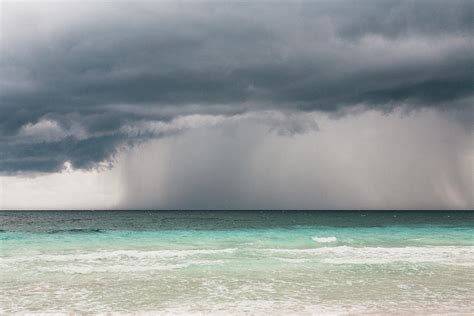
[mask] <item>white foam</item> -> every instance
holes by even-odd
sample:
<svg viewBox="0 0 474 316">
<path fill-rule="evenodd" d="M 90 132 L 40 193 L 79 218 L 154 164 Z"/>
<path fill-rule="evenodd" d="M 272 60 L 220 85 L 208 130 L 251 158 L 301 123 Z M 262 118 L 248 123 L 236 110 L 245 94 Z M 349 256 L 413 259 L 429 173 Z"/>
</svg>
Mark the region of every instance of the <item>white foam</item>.
<svg viewBox="0 0 474 316">
<path fill-rule="evenodd" d="M 299 258 L 275 258 L 278 260 L 283 262 L 294 263 L 303 263 L 309 261 L 309 259 Z"/>
<path fill-rule="evenodd" d="M 43 272 L 58 272 L 72 274 L 108 273 L 135 273 L 153 271 L 165 271 L 186 268 L 195 265 L 220 265 L 225 262 L 222 260 L 193 260 L 185 263 L 169 264 L 138 265 L 104 265 L 100 266 L 92 265 L 72 265 L 53 267 L 38 267 L 37 270 Z"/>
<path fill-rule="evenodd" d="M 147 251 L 131 250 L 97 251 L 86 253 L 79 253 L 42 255 L 0 258 L 0 265 L 4 269 L 15 269 L 23 266 L 18 264 L 24 262 L 34 262 L 38 266 L 48 266 L 41 271 L 49 271 L 67 269 L 71 266 L 77 269 L 83 267 L 100 272 L 100 269 L 110 270 L 117 269 L 117 272 L 131 270 L 155 270 L 181 268 L 183 263 L 213 261 L 226 259 L 237 251 L 236 247 L 223 249 L 195 249 L 173 250 L 151 250 Z M 325 246 L 327 247 L 296 249 L 272 249 L 246 248 L 240 249 L 243 255 L 247 252 L 253 256 L 272 256 L 278 260 L 296 263 L 310 261 L 333 264 L 371 264 L 406 263 L 430 263 L 447 264 L 461 266 L 474 266 L 474 246 L 387 247 L 373 247 Z M 122 268 L 110 268 L 110 267 L 118 266 Z"/>
<path fill-rule="evenodd" d="M 330 237 L 320 237 L 314 236 L 316 237 L 312 237 L 312 240 L 321 243 L 327 243 L 336 242 L 337 240 L 337 238 L 332 236 Z"/>
<path fill-rule="evenodd" d="M 157 270 L 159 271 L 168 270 L 178 269 L 187 267 L 191 264 L 174 264 L 172 265 L 166 265 L 144 266 L 117 265 L 105 266 L 77 266 L 69 265 L 71 266 L 51 267 L 38 267 L 37 270 L 43 272 L 59 272 L 73 274 L 105 273 L 124 273 L 141 272 Z"/>
<path fill-rule="evenodd" d="M 20 262 L 41 261 L 63 262 L 74 261 L 85 261 L 87 262 L 108 259 L 120 259 L 124 258 L 139 259 L 144 259 L 148 258 L 152 259 L 169 258 L 181 258 L 185 257 L 218 254 L 230 254 L 236 251 L 236 248 L 228 248 L 224 249 L 200 249 L 178 250 L 153 250 L 149 251 L 127 250 L 103 251 L 98 251 L 87 253 L 73 253 L 69 254 L 47 255 L 24 256 L 9 258 L 0 258 L 0 264 Z"/>
<path fill-rule="evenodd" d="M 445 246 L 423 247 L 395 247 L 391 248 L 375 247 L 358 247 L 341 246 L 337 247 L 312 248 L 308 249 L 265 249 L 264 251 L 274 254 L 303 258 L 309 258 L 323 263 L 342 264 L 381 264 L 401 262 L 412 263 L 434 263 L 455 265 L 468 266 L 474 266 L 474 246 Z"/>
</svg>

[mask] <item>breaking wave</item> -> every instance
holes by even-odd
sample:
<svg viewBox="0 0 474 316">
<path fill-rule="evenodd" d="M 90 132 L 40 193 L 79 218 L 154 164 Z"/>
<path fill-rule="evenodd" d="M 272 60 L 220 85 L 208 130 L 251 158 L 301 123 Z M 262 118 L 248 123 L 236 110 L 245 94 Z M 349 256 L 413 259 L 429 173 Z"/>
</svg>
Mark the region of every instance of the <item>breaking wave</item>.
<svg viewBox="0 0 474 316">
<path fill-rule="evenodd" d="M 340 264 L 369 264 L 408 263 L 429 263 L 448 264 L 468 266 L 474 266 L 474 246 L 446 246 L 424 247 L 359 247 L 339 246 L 337 247 L 309 248 L 305 249 L 264 249 L 265 252 L 281 256 L 285 258 L 305 258 L 319 261 L 323 263 Z"/>
<path fill-rule="evenodd" d="M 24 262 L 35 261 L 52 261 L 56 262 L 79 261 L 89 262 L 96 261 L 106 260 L 137 259 L 153 259 L 180 258 L 192 256 L 198 256 L 218 254 L 230 254 L 236 251 L 236 248 L 227 248 L 225 249 L 200 249 L 178 250 L 152 250 L 148 251 L 128 250 L 102 251 L 87 253 L 63 254 L 47 255 L 43 254 L 32 256 L 26 256 L 7 258 L 0 258 L 0 263 Z"/>
<path fill-rule="evenodd" d="M 316 237 L 312 237 L 312 240 L 317 242 L 320 243 L 327 243 L 336 242 L 337 240 L 337 238 L 335 237 L 320 237 L 314 236 Z"/>
</svg>

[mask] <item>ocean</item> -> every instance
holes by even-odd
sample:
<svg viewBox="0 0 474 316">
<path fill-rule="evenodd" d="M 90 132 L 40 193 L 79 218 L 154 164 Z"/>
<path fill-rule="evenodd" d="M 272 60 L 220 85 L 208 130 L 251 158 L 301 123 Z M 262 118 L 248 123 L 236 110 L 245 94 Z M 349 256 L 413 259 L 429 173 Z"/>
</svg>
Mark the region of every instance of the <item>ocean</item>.
<svg viewBox="0 0 474 316">
<path fill-rule="evenodd" d="M 237 314 L 265 315 L 312 314 L 474 314 L 474 212 L 458 212 L 306 211 L 55 211 L 15 212 L 1 211 L 0 219 L 0 312 L 4 314 L 21 313 L 88 313 Z"/>
</svg>

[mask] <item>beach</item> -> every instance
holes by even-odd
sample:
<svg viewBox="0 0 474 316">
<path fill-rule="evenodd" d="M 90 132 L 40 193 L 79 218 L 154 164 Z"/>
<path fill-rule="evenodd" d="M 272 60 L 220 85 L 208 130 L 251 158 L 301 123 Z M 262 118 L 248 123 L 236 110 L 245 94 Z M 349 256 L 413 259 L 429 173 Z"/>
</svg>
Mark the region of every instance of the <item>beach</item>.
<svg viewBox="0 0 474 316">
<path fill-rule="evenodd" d="M 474 213 L 464 212 L 351 212 L 255 211 L 251 212 L 187 211 L 163 212 L 153 211 L 82 211 L 60 212 L 39 211 L 35 212 L 0 212 L 1 227 L 0 242 L 0 306 L 2 314 L 23 313 L 60 313 L 215 314 L 342 314 L 473 314 L 472 294 L 474 290 Z"/>
</svg>

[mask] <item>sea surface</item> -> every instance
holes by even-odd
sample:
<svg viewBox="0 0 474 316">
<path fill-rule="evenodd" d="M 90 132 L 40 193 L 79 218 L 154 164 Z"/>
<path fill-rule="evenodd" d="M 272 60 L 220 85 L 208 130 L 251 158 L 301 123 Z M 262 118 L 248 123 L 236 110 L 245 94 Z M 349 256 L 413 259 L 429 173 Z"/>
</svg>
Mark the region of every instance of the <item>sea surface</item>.
<svg viewBox="0 0 474 316">
<path fill-rule="evenodd" d="M 404 315 L 409 314 L 474 315 L 474 212 L 402 212 L 268 211 L 65 211 L 10 212 L 2 211 L 0 217 L 0 313 L 122 313 L 287 315 L 292 314 L 389 314 Z"/>
</svg>

